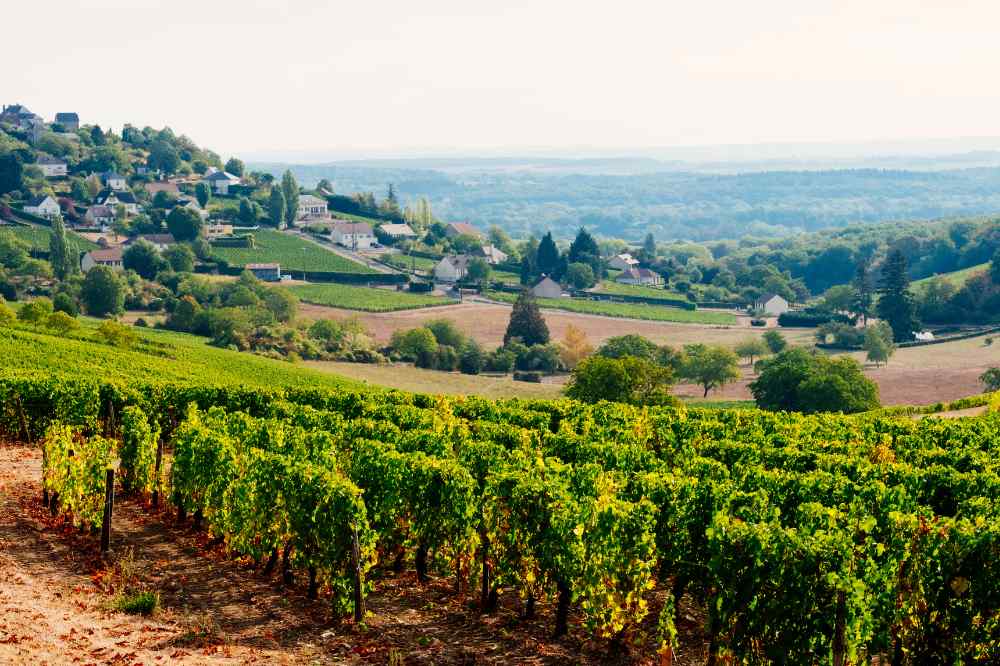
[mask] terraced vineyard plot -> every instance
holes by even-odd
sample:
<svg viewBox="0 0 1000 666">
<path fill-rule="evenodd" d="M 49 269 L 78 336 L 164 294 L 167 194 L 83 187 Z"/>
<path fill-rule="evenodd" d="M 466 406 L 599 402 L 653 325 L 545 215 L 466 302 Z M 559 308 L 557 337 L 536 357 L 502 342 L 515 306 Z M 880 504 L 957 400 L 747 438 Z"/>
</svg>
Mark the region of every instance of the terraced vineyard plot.
<svg viewBox="0 0 1000 666">
<path fill-rule="evenodd" d="M 254 233 L 255 241 L 255 248 L 241 248 L 213 247 L 213 254 L 223 259 L 233 266 L 241 266 L 251 263 L 279 263 L 283 272 L 305 271 L 323 271 L 368 274 L 376 272 L 366 266 L 346 258 L 315 243 L 293 235 L 271 230 L 261 230 Z"/>
<path fill-rule="evenodd" d="M 30 245 L 32 250 L 49 251 L 51 231 L 48 227 L 36 226 L 23 227 L 25 226 L 10 225 L 12 226 L 0 226 L 0 234 L 9 233 Z M 98 248 L 96 244 L 71 231 L 67 230 L 68 241 L 82 251 L 87 251 Z"/>
<path fill-rule="evenodd" d="M 307 284 L 287 288 L 302 301 L 319 305 L 369 312 L 387 312 L 453 304 L 455 300 L 439 296 L 384 289 L 336 284 Z"/>
</svg>

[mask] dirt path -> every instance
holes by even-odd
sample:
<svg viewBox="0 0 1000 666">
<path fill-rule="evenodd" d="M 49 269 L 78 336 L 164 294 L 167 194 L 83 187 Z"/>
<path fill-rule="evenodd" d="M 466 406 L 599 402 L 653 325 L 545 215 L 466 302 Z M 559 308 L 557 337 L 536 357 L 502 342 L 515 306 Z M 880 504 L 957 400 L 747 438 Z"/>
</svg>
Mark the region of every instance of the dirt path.
<svg viewBox="0 0 1000 666">
<path fill-rule="evenodd" d="M 492 616 L 480 616 L 470 598 L 454 595 L 451 581 L 441 579 L 421 587 L 410 572 L 378 579 L 367 603 L 371 614 L 364 626 L 331 623 L 329 602 L 306 600 L 303 584 L 286 590 L 275 580 L 253 573 L 249 561 L 229 559 L 221 548 L 208 548 L 204 534 L 176 524 L 168 514 L 155 514 L 139 502 L 117 500 L 112 548 L 116 558 L 133 548 L 140 581 L 161 594 L 161 609 L 150 619 L 110 611 L 109 570 L 98 558 L 96 537 L 65 526 L 61 518 L 53 519 L 40 503 L 40 451 L 25 446 L 0 444 L 0 663 L 5 664 L 378 664 L 540 664 L 652 663 L 652 643 L 629 656 L 607 654 L 606 646 L 586 643 L 582 628 L 555 642 L 549 638 L 553 610 L 547 603 L 539 606 L 538 620 L 522 621 L 516 594 L 504 594 L 502 608 Z M 683 643 L 675 664 L 701 664 L 704 650 L 699 609 L 684 606 Z M 645 628 L 652 635 L 656 616 L 654 612 Z"/>
</svg>

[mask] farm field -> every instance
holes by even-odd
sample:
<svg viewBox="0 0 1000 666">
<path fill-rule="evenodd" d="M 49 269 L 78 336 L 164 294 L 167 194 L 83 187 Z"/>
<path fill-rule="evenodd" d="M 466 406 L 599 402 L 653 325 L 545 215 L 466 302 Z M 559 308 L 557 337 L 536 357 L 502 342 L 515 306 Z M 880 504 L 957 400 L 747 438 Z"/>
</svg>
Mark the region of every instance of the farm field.
<svg viewBox="0 0 1000 666">
<path fill-rule="evenodd" d="M 16 328 L 0 328 L 0 355 L 3 370 L 66 372 L 74 371 L 111 379 L 127 380 L 142 377 L 152 381 L 185 381 L 193 377 L 206 377 L 220 383 L 272 386 L 306 385 L 333 388 L 356 385 L 352 381 L 285 362 L 210 346 L 205 338 L 182 333 L 136 328 L 142 342 L 133 350 L 116 349 L 96 341 L 72 339 Z M 97 321 L 81 318 L 85 330 L 95 328 Z"/>
<path fill-rule="evenodd" d="M 413 269 L 419 272 L 430 273 L 439 261 L 423 257 L 410 257 L 404 254 L 398 253 L 384 254 L 381 259 L 386 263 L 407 270 Z"/>
<path fill-rule="evenodd" d="M 387 312 L 454 304 L 457 300 L 435 295 L 414 293 L 369 287 L 335 284 L 301 284 L 286 288 L 303 302 L 365 312 Z"/>
<path fill-rule="evenodd" d="M 449 395 L 474 395 L 489 398 L 512 398 L 549 399 L 561 397 L 562 383 L 540 383 L 514 382 L 510 375 L 503 377 L 484 375 L 467 375 L 456 372 L 443 372 L 415 367 L 411 364 L 376 365 L 329 361 L 305 361 L 304 366 L 331 373 L 369 385 L 388 387 L 410 392 Z"/>
<path fill-rule="evenodd" d="M 484 346 L 492 348 L 500 345 L 509 320 L 511 309 L 509 305 L 469 300 L 460 304 L 423 310 L 412 310 L 389 313 L 357 313 L 352 311 L 305 304 L 299 306 L 302 317 L 309 319 L 327 318 L 338 319 L 357 316 L 380 343 L 386 343 L 395 330 L 417 327 L 430 319 L 445 318 L 453 320 L 458 328 Z M 698 342 L 731 346 L 754 332 L 746 318 L 736 318 L 733 326 L 722 326 L 628 319 L 547 309 L 543 314 L 554 340 L 562 339 L 568 326 L 572 325 L 583 330 L 593 345 L 598 345 L 609 337 L 632 333 L 644 336 L 659 344 L 678 346 Z M 782 334 L 793 344 L 812 344 L 814 329 L 781 329 Z"/>
<path fill-rule="evenodd" d="M 616 282 L 613 280 L 603 280 L 593 291 L 601 293 L 634 296 L 638 296 L 652 298 L 665 298 L 686 300 L 686 296 L 678 292 L 657 288 L 635 285 L 629 285 Z"/>
<path fill-rule="evenodd" d="M 242 266 L 248 263 L 261 263 L 276 262 L 280 264 L 282 271 L 327 271 L 366 274 L 375 273 L 372 269 L 324 248 L 320 245 L 292 235 L 273 230 L 260 230 L 255 233 L 255 248 L 239 248 L 213 247 L 213 254 L 225 260 L 231 265 Z"/>
<path fill-rule="evenodd" d="M 34 225 L 26 227 L 17 225 L 0 226 L 0 234 L 9 233 L 30 245 L 30 249 L 48 251 L 51 233 L 50 228 Z M 81 251 L 87 251 L 98 248 L 96 244 L 67 229 L 67 235 L 71 243 L 75 244 Z"/>
<path fill-rule="evenodd" d="M 949 273 L 944 273 L 914 281 L 911 287 L 916 290 L 922 290 L 933 281 L 939 278 L 956 287 L 961 287 L 970 278 L 989 269 L 989 262 L 984 263 Z"/>
<path fill-rule="evenodd" d="M 682 323 L 726 325 L 735 325 L 737 321 L 735 316 L 726 312 L 704 311 L 690 311 L 676 308 L 638 303 L 621 303 L 570 298 L 541 298 L 537 299 L 539 307 L 546 309 L 556 309 L 588 314 L 635 319 Z M 516 300 L 517 295 L 503 292 L 488 291 L 485 296 L 492 299 L 512 303 Z"/>
</svg>

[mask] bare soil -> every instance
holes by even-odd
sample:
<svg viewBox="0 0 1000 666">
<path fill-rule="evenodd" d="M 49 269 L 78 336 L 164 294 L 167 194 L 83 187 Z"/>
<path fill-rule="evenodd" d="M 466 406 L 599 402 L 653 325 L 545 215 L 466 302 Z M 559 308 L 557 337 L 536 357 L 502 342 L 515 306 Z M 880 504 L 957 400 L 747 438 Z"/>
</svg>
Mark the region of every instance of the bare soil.
<svg viewBox="0 0 1000 666">
<path fill-rule="evenodd" d="M 149 619 L 110 611 L 112 564 L 99 558 L 97 537 L 67 526 L 62 518 L 53 518 L 41 504 L 39 449 L 17 444 L 0 444 L 0 663 L 5 664 L 434 664 L 657 664 L 652 637 L 657 608 L 655 603 L 642 640 L 634 641 L 631 651 L 609 651 L 607 643 L 587 642 L 585 630 L 576 628 L 560 640 L 551 640 L 552 606 L 541 603 L 536 621 L 523 621 L 515 594 L 503 595 L 501 607 L 494 615 L 480 615 L 470 596 L 454 594 L 451 581 L 438 579 L 421 586 L 412 573 L 382 575 L 368 599 L 369 619 L 362 625 L 333 620 L 328 602 L 307 600 L 302 584 L 284 589 L 277 580 L 255 573 L 247 560 L 230 558 L 221 547 L 209 547 L 204 534 L 176 523 L 171 514 L 153 512 L 145 502 L 118 498 L 115 510 L 111 561 L 132 551 L 141 583 L 161 595 L 161 608 Z M 705 651 L 701 609 L 682 603 L 681 642 L 674 664 L 701 664 Z"/>
</svg>

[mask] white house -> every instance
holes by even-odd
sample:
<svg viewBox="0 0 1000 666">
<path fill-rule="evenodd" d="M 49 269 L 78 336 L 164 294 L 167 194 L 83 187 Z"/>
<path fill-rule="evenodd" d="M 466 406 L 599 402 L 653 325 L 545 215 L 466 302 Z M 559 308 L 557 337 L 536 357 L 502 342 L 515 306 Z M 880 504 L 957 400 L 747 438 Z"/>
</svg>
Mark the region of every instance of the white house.
<svg viewBox="0 0 1000 666">
<path fill-rule="evenodd" d="M 67 165 L 65 161 L 54 157 L 46 156 L 38 157 L 37 164 L 45 177 L 50 178 L 67 176 Z"/>
<path fill-rule="evenodd" d="M 304 194 L 299 196 L 297 219 L 302 220 L 306 220 L 320 218 L 325 218 L 329 216 L 327 205 L 325 200 L 310 194 Z"/>
<path fill-rule="evenodd" d="M 771 293 L 768 293 L 755 300 L 751 307 L 756 310 L 760 310 L 769 315 L 778 316 L 790 310 L 790 305 L 786 299 L 779 295 Z"/>
<path fill-rule="evenodd" d="M 123 251 L 121 247 L 117 247 L 94 250 L 86 253 L 81 260 L 81 268 L 84 273 L 88 272 L 92 268 L 98 265 L 103 265 L 118 270 L 123 269 Z"/>
<path fill-rule="evenodd" d="M 58 203 L 52 196 L 42 195 L 33 198 L 26 203 L 23 210 L 27 213 L 46 218 L 53 218 L 61 214 L 61 209 Z"/>
<path fill-rule="evenodd" d="M 469 261 L 472 258 L 467 255 L 449 255 L 442 258 L 435 266 L 433 270 L 434 276 L 437 281 L 444 282 L 456 282 L 462 280 L 467 274 Z"/>
<path fill-rule="evenodd" d="M 222 195 L 228 195 L 230 187 L 240 185 L 241 181 L 237 176 L 224 171 L 217 171 L 206 175 L 201 182 L 207 183 L 214 193 Z"/>
<path fill-rule="evenodd" d="M 540 298 L 558 298 L 562 296 L 562 288 L 557 282 L 546 276 L 541 276 L 543 277 L 531 287 L 531 291 L 534 296 Z"/>
<path fill-rule="evenodd" d="M 125 190 L 127 187 L 127 179 L 122 175 L 115 172 L 105 172 L 100 175 L 102 181 L 106 187 L 112 190 Z"/>
<path fill-rule="evenodd" d="M 627 252 L 613 256 L 608 262 L 608 267 L 624 271 L 638 266 L 639 262 Z"/>
<path fill-rule="evenodd" d="M 366 223 L 359 223 L 339 221 L 331 225 L 331 237 L 334 242 L 348 248 L 357 249 L 369 249 L 375 240 L 371 226 Z"/>
<path fill-rule="evenodd" d="M 130 245 L 140 240 L 144 240 L 150 243 L 158 250 L 162 252 L 171 246 L 176 244 L 176 239 L 171 233 L 163 233 L 159 234 L 141 234 L 130 240 L 125 244 Z"/>
<path fill-rule="evenodd" d="M 94 205 L 87 208 L 84 218 L 86 222 L 92 225 L 104 228 L 109 227 L 115 222 L 115 215 L 114 211 L 111 207 L 100 205 Z"/>
<path fill-rule="evenodd" d="M 663 284 L 663 278 L 657 272 L 643 268 L 637 268 L 633 267 L 623 271 L 616 279 L 617 282 L 625 284 L 651 286 L 658 286 Z"/>
<path fill-rule="evenodd" d="M 477 254 L 485 258 L 488 264 L 495 265 L 502 263 L 508 260 L 509 256 L 491 244 L 482 246 L 479 248 Z"/>
<path fill-rule="evenodd" d="M 96 204 L 107 206 L 113 209 L 120 205 L 124 206 L 126 212 L 130 215 L 136 215 L 141 211 L 141 207 L 133 193 L 127 189 L 123 190 L 105 189 L 97 196 Z"/>
<path fill-rule="evenodd" d="M 415 238 L 417 235 L 408 224 L 387 224 L 379 225 L 378 229 L 384 234 L 394 240 L 397 240 L 411 238 Z"/>
</svg>

